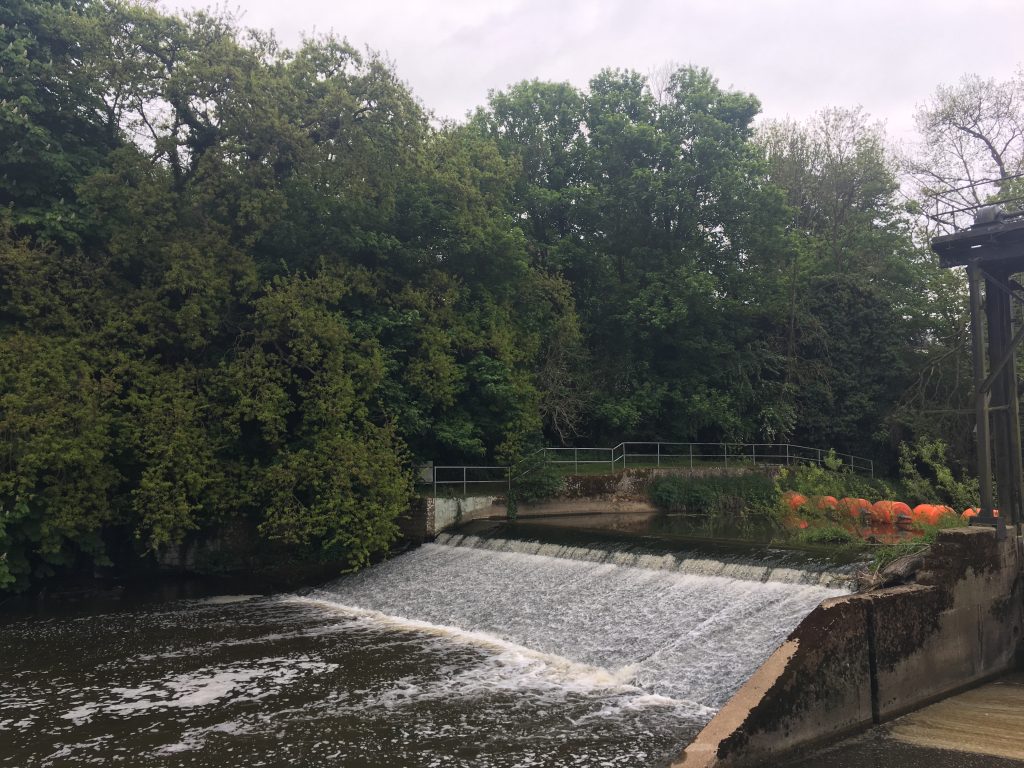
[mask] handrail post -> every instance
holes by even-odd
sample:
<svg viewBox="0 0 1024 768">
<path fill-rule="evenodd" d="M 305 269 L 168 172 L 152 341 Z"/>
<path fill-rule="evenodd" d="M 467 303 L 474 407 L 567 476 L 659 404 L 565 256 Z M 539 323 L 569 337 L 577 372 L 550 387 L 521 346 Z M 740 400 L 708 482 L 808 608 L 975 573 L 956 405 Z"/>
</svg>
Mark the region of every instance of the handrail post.
<svg viewBox="0 0 1024 768">
<path fill-rule="evenodd" d="M 465 497 L 468 495 L 467 490 L 467 468 L 464 464 L 463 469 L 463 496 Z"/>
<path fill-rule="evenodd" d="M 659 442 L 655 445 L 657 445 L 657 467 L 660 468 L 660 447 L 661 443 Z"/>
<path fill-rule="evenodd" d="M 689 442 L 689 462 L 690 468 L 692 471 L 693 467 L 693 444 Z"/>
<path fill-rule="evenodd" d="M 574 472 L 579 475 L 578 464 L 578 447 L 574 447 Z"/>
</svg>

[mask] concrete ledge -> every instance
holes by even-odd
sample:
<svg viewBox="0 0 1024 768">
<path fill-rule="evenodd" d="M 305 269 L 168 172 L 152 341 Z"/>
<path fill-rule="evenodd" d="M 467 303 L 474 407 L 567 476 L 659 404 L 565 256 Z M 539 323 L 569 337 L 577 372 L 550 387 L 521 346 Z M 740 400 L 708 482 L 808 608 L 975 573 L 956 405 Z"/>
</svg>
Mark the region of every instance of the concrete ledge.
<svg viewBox="0 0 1024 768">
<path fill-rule="evenodd" d="M 1016 539 L 998 542 L 992 529 L 970 528 L 942 532 L 927 559 L 919 583 L 828 600 L 809 614 L 784 643 L 716 715 L 674 765 L 678 768 L 742 767 L 773 764 L 781 755 L 846 736 L 988 679 L 1014 667 L 1022 622 L 1020 571 L 1021 559 Z"/>
</svg>

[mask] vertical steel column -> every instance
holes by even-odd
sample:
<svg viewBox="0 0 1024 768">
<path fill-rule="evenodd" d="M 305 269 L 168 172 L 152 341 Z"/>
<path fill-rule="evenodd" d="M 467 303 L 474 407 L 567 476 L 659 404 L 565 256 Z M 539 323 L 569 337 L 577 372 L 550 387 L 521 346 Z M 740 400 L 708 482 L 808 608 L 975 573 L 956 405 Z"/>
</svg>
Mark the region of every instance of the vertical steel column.
<svg viewBox="0 0 1024 768">
<path fill-rule="evenodd" d="M 1005 269 L 998 271 L 990 270 L 986 276 L 986 295 L 985 306 L 988 322 L 989 363 L 992 370 L 998 369 L 993 375 L 990 405 L 994 451 L 995 487 L 1001 512 L 1001 524 L 1017 522 L 1021 516 L 1021 499 L 1022 493 L 1019 409 L 1017 401 L 1016 371 L 1012 327 L 1011 290 L 1009 284 L 1009 273 Z"/>
<path fill-rule="evenodd" d="M 980 268 L 976 263 L 971 263 L 968 268 L 970 299 L 972 342 L 975 394 L 977 453 L 977 469 L 980 486 L 981 515 L 991 524 L 993 504 L 991 449 L 988 412 L 988 393 L 984 391 L 983 384 L 986 377 L 985 373 L 984 326 L 982 315 L 981 281 Z"/>
<path fill-rule="evenodd" d="M 1017 342 L 1013 330 L 1013 297 L 1008 294 L 1008 308 L 1006 322 L 1007 353 L 1009 360 L 1003 369 L 1008 395 L 1008 410 L 1006 414 L 1010 454 L 1011 480 L 1013 489 L 1011 509 L 1006 519 L 1006 524 L 1019 525 L 1024 519 L 1024 457 L 1021 444 L 1020 406 L 1017 381 L 1016 356 Z M 1011 291 L 1010 286 L 1010 274 L 1005 277 L 1007 292 Z"/>
</svg>

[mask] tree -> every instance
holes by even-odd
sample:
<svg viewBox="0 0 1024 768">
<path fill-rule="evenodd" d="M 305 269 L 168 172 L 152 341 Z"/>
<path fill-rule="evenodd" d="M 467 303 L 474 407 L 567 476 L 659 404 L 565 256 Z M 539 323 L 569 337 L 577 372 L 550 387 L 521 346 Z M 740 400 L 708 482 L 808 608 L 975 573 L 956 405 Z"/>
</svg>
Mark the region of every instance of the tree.
<svg viewBox="0 0 1024 768">
<path fill-rule="evenodd" d="M 1016 209 L 1024 200 L 1024 185 L 1020 182 L 1024 171 L 1024 69 L 1019 69 L 1014 77 L 1004 82 L 967 74 L 956 85 L 939 87 L 930 101 L 918 109 L 916 119 L 921 141 L 906 161 L 906 168 L 915 186 L 920 212 L 929 224 L 928 231 L 941 233 L 969 225 L 980 206 L 1001 201 Z"/>
<path fill-rule="evenodd" d="M 559 371 L 577 405 L 586 403 L 588 418 L 574 421 L 588 440 L 696 436 L 741 438 L 774 428 L 778 355 L 761 342 L 757 326 L 771 325 L 757 303 L 759 288 L 774 281 L 779 238 L 777 193 L 761 185 L 763 162 L 750 142 L 751 124 L 759 105 L 751 95 L 723 91 L 706 70 L 684 68 L 673 71 L 659 102 L 652 97 L 646 78 L 634 72 L 605 70 L 593 78 L 585 95 L 564 84 L 525 82 L 490 96 L 489 109 L 479 111 L 472 122 L 521 168 L 514 203 L 535 264 L 566 279 L 580 316 L 585 355 L 567 347 L 552 359 L 565 361 L 544 370 Z"/>
<path fill-rule="evenodd" d="M 915 246 L 910 223 L 900 204 L 896 162 L 886 146 L 884 132 L 860 110 L 827 109 L 807 123 L 777 122 L 765 125 L 758 136 L 769 163 L 769 178 L 785 192 L 790 209 L 789 248 L 785 296 L 787 380 L 799 418 L 794 429 L 798 439 L 812 445 L 832 445 L 851 452 L 873 456 L 886 451 L 893 459 L 895 447 L 884 427 L 909 386 L 936 336 L 934 296 L 945 277 L 928 252 Z"/>
</svg>

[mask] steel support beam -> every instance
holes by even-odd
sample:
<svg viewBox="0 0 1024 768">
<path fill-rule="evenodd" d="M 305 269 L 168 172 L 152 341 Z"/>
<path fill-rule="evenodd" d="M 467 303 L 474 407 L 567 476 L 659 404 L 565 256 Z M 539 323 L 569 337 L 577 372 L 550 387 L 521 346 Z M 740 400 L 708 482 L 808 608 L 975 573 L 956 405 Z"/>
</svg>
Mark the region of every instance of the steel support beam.
<svg viewBox="0 0 1024 768">
<path fill-rule="evenodd" d="M 981 515 L 979 521 L 992 525 L 993 495 L 991 451 L 991 440 L 989 430 L 988 395 L 983 388 L 986 375 L 983 314 L 981 291 L 981 269 L 975 262 L 968 266 L 970 298 L 972 345 L 975 390 L 976 430 Z"/>
</svg>

